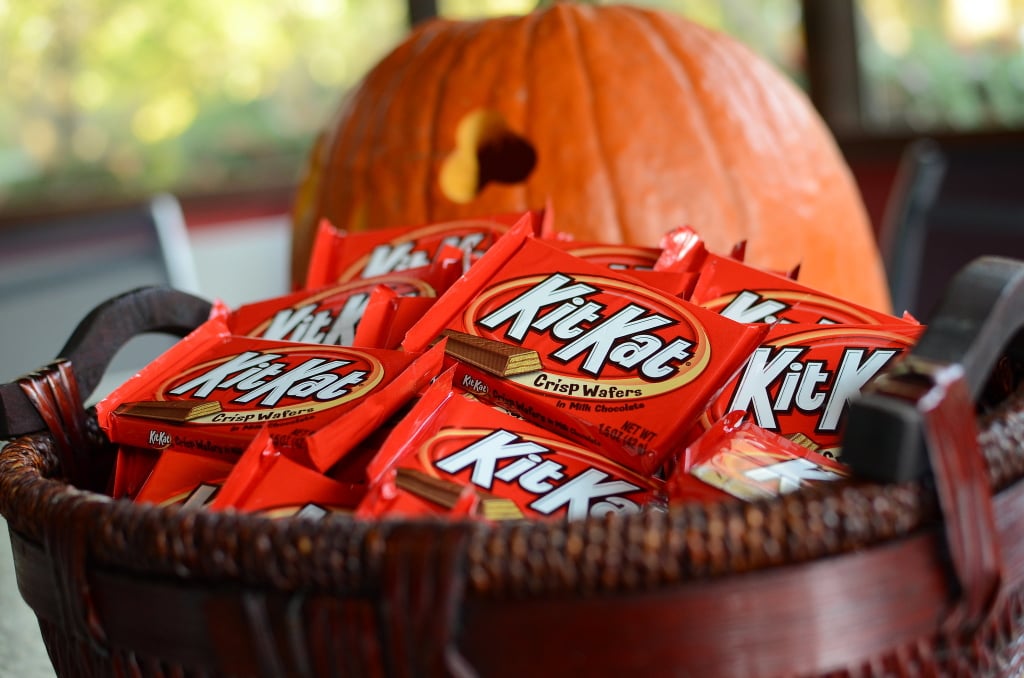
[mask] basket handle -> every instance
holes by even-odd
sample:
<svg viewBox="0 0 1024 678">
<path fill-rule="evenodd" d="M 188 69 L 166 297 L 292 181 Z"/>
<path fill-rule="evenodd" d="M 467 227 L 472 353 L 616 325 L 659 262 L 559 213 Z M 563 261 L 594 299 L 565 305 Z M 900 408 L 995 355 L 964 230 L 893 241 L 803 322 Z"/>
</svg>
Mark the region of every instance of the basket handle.
<svg viewBox="0 0 1024 678">
<path fill-rule="evenodd" d="M 976 403 L 984 403 L 994 369 L 1007 360 L 1018 364 L 1024 349 L 1024 262 L 998 257 L 985 257 L 974 260 L 954 277 L 920 341 L 896 367 L 870 382 L 850 406 L 843 443 L 843 460 L 857 477 L 880 482 L 899 482 L 932 478 L 942 513 L 951 574 L 961 593 L 946 619 L 945 627 L 953 632 L 972 629 L 985 620 L 999 596 L 1002 579 L 1002 559 L 992 503 L 992 494 L 987 467 L 978 443 Z M 1000 384 L 1003 397 L 1012 391 L 1017 376 L 1008 370 L 995 374 Z"/>
<path fill-rule="evenodd" d="M 920 399 L 934 379 L 934 373 L 942 366 L 960 366 L 970 401 L 984 405 L 989 400 L 1000 399 L 1012 392 L 1016 378 L 1009 369 L 996 372 L 999 388 L 991 388 L 990 376 L 997 367 L 1024 362 L 1024 262 L 1000 257 L 981 257 L 973 261 L 954 276 L 921 338 L 902 362 L 865 387 L 860 396 L 851 403 L 843 444 L 843 461 L 849 465 L 856 476 L 878 482 L 902 482 L 924 478 L 931 474 L 931 457 L 923 439 L 920 414 L 906 401 Z"/>
<path fill-rule="evenodd" d="M 149 286 L 135 289 L 109 299 L 92 310 L 78 325 L 58 355 L 54 365 L 70 365 L 73 369 L 74 385 L 84 401 L 93 392 L 117 351 L 134 336 L 151 331 L 183 337 L 197 327 L 209 317 L 211 302 L 169 287 Z M 0 385 L 0 440 L 48 429 L 46 418 L 32 401 L 22 384 L 44 373 L 40 371 L 18 381 Z"/>
</svg>

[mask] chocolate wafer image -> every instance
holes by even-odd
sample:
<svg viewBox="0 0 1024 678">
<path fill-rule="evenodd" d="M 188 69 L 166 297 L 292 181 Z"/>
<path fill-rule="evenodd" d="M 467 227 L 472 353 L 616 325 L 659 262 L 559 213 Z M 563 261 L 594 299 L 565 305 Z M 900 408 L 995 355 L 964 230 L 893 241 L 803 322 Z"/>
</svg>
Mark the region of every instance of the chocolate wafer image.
<svg viewBox="0 0 1024 678">
<path fill-rule="evenodd" d="M 198 401 L 177 400 L 173 401 L 139 401 L 123 403 L 116 408 L 115 413 L 121 415 L 127 415 L 182 423 L 220 412 L 222 407 L 219 401 Z"/>
<path fill-rule="evenodd" d="M 435 503 L 448 509 L 454 508 L 466 488 L 454 482 L 440 478 L 433 477 L 421 471 L 408 468 L 398 468 L 396 474 L 396 486 L 421 498 Z M 510 499 L 488 494 L 477 492 L 481 499 L 480 511 L 483 518 L 494 521 L 523 519 L 524 515 L 516 503 Z"/>
<path fill-rule="evenodd" d="M 464 489 L 461 485 L 451 481 L 433 477 L 415 469 L 403 468 L 398 468 L 396 474 L 396 484 L 399 488 L 409 492 L 421 498 L 435 503 L 449 510 L 455 507 Z"/>
<path fill-rule="evenodd" d="M 813 451 L 819 451 L 820 446 L 804 433 L 798 432 L 792 434 L 785 436 L 788 439 Z"/>
<path fill-rule="evenodd" d="M 484 496 L 481 500 L 481 507 L 480 512 L 485 519 L 494 521 L 513 520 L 520 520 L 525 518 L 523 512 L 513 500 L 506 498 L 491 496 Z"/>
<path fill-rule="evenodd" d="M 506 377 L 536 371 L 542 368 L 539 355 L 535 350 L 511 345 L 506 343 L 448 329 L 443 334 L 447 339 L 446 354 L 458 360 L 500 377 Z"/>
</svg>

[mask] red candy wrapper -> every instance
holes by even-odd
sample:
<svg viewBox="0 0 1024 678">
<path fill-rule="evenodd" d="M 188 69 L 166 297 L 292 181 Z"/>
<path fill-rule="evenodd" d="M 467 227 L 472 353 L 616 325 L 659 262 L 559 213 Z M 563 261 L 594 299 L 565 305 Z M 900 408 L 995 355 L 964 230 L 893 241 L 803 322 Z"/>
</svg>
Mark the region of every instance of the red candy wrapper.
<svg viewBox="0 0 1024 678">
<path fill-rule="evenodd" d="M 269 426 L 277 447 L 296 454 L 319 470 L 326 470 L 420 390 L 441 370 L 442 345 L 421 355 L 402 352 L 268 341 L 231 335 L 221 318 L 213 318 L 151 363 L 97 405 L 98 422 L 113 442 L 159 450 L 168 446 L 236 459 L 264 425 Z"/>
<path fill-rule="evenodd" d="M 622 271 L 635 280 L 649 287 L 654 288 L 675 297 L 688 300 L 697 279 L 697 273 L 683 273 L 638 269 Z"/>
<path fill-rule="evenodd" d="M 412 469 L 397 469 L 372 487 L 354 513 L 355 517 L 362 519 L 372 519 L 401 516 L 407 518 L 431 516 L 445 516 L 449 518 L 476 517 L 480 511 L 481 497 L 472 487 L 425 476 Z"/>
<path fill-rule="evenodd" d="M 660 242 L 661 251 L 655 265 L 654 270 L 684 272 L 699 272 L 708 253 L 703 241 L 695 230 L 689 226 L 681 226 L 668 231 L 662 238 Z M 745 252 L 745 243 L 734 248 L 733 254 L 742 259 Z"/>
<path fill-rule="evenodd" d="M 325 472 L 327 476 L 341 483 L 366 485 L 368 481 L 367 468 L 370 462 L 376 457 L 384 442 L 391 433 L 395 425 L 404 418 L 408 411 L 418 400 L 417 398 L 406 403 L 387 421 L 366 437 L 354 448 L 347 453 L 340 461 Z M 431 385 L 427 385 L 424 390 L 429 389 Z"/>
<path fill-rule="evenodd" d="M 688 225 L 673 229 L 664 235 L 660 243 L 661 247 L 660 254 L 654 268 L 659 271 L 700 272 L 709 253 L 697 231 Z M 729 258 L 738 262 L 743 262 L 746 256 L 747 240 L 741 240 L 733 245 L 728 255 Z M 789 271 L 771 271 L 771 273 L 793 280 L 797 280 L 800 268 L 799 264 Z"/>
<path fill-rule="evenodd" d="M 426 316 L 409 331 L 402 346 L 419 352 L 447 329 L 505 344 L 508 351 L 500 365 L 474 365 L 490 372 L 485 381 L 487 397 L 511 402 L 546 401 L 546 405 L 518 413 L 528 419 L 532 411 L 543 410 L 542 425 L 563 424 L 551 430 L 590 429 L 614 461 L 642 473 L 652 473 L 677 446 L 723 384 L 737 371 L 766 332 L 766 327 L 736 323 L 664 292 L 639 283 L 635 278 L 573 257 L 534 239 L 532 225 L 523 221 L 505 236 L 435 303 Z M 594 442 L 588 433 L 577 441 Z M 465 361 L 467 352 L 454 354 Z"/>
<path fill-rule="evenodd" d="M 472 487 L 479 496 L 479 511 L 484 519 L 555 518 L 576 519 L 610 513 L 635 513 L 660 498 L 661 483 L 613 463 L 599 453 L 563 439 L 543 429 L 484 404 L 452 388 L 453 373 L 451 369 L 438 379 L 392 432 L 367 470 L 372 483 L 388 485 L 383 497 L 410 493 L 423 500 L 430 496 L 447 496 L 438 490 L 448 485 L 451 504 L 461 496 L 455 488 Z"/>
<path fill-rule="evenodd" d="M 461 263 L 446 261 L 433 266 L 370 278 L 350 281 L 311 291 L 302 291 L 271 299 L 241 306 L 227 316 L 228 329 L 234 334 L 271 340 L 349 346 L 355 345 L 355 338 L 374 290 L 383 289 L 402 299 L 417 299 L 420 309 L 444 292 L 462 273 Z"/>
<path fill-rule="evenodd" d="M 174 449 L 167 449 L 162 451 L 148 479 L 135 498 L 136 503 L 152 503 L 162 506 L 180 504 L 189 507 L 200 507 L 209 503 L 231 471 L 233 463 L 227 460 Z"/>
<path fill-rule="evenodd" d="M 684 463 L 679 466 L 667 483 L 670 502 L 690 489 L 690 477 L 695 477 L 708 484 L 735 497 L 746 500 L 776 497 L 813 484 L 836 481 L 848 476 L 847 469 L 833 460 L 809 450 L 805 447 L 755 425 L 744 412 L 730 412 L 686 449 Z"/>
<path fill-rule="evenodd" d="M 617 245 L 556 239 L 544 239 L 545 243 L 572 255 L 600 266 L 608 267 L 613 270 L 634 271 L 652 271 L 661 254 L 662 249 L 632 245 Z"/>
<path fill-rule="evenodd" d="M 677 505 L 689 503 L 714 504 L 729 501 L 735 502 L 737 498 L 733 495 L 683 470 L 681 463 L 672 474 L 667 477 L 666 488 L 667 502 L 671 505 Z"/>
<path fill-rule="evenodd" d="M 400 296 L 390 288 L 378 286 L 370 296 L 354 336 L 352 345 L 357 347 L 382 348 L 393 350 L 399 349 L 405 334 L 426 312 L 434 304 L 435 298 Z"/>
<path fill-rule="evenodd" d="M 326 221 L 321 222 L 313 245 L 305 288 L 312 289 L 336 283 L 394 273 L 431 264 L 446 247 L 456 247 L 463 251 L 471 262 L 479 258 L 502 234 L 523 217 L 523 213 L 512 213 L 483 218 L 469 219 L 415 226 L 404 226 L 359 233 L 347 233 L 334 227 Z M 536 216 L 537 234 L 550 230 L 550 209 L 531 213 Z"/>
<path fill-rule="evenodd" d="M 125 498 L 133 499 L 148 479 L 159 458 L 159 452 L 149 449 L 145 449 L 122 445 L 118 449 L 111 487 L 109 493 L 115 499 Z"/>
<path fill-rule="evenodd" d="M 753 353 L 742 371 L 730 382 L 702 419 L 705 429 L 734 409 L 748 411 L 753 421 L 761 427 L 788 437 L 797 435 L 824 453 L 837 457 L 848 401 L 873 377 L 892 364 L 912 346 L 923 331 L 923 326 L 907 323 L 888 325 L 773 325 L 763 343 Z"/>
<path fill-rule="evenodd" d="M 308 516 L 314 508 L 320 516 L 328 512 L 354 509 L 366 493 L 366 483 L 352 484 L 340 483 L 296 462 L 276 449 L 268 429 L 264 428 L 255 438 L 232 469 L 209 506 L 210 510 L 236 509 L 242 511 L 257 511 L 280 517 L 302 513 Z"/>
<path fill-rule="evenodd" d="M 788 277 L 754 268 L 730 258 L 707 254 L 690 298 L 693 302 L 738 322 L 750 323 L 857 324 L 891 324 L 905 322 L 899 318 L 861 306 L 804 286 Z"/>
</svg>

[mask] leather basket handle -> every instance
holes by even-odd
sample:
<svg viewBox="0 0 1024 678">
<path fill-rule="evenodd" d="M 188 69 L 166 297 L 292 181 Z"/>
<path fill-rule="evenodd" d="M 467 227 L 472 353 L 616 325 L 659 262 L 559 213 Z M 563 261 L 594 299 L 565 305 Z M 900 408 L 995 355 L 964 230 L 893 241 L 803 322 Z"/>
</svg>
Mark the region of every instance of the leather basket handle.
<svg viewBox="0 0 1024 678">
<path fill-rule="evenodd" d="M 208 319 L 211 308 L 210 302 L 196 296 L 167 287 L 150 286 L 134 289 L 103 302 L 89 313 L 78 325 L 60 352 L 54 364 L 69 364 L 73 369 L 74 389 L 85 399 L 92 393 L 118 350 L 136 335 L 153 332 L 183 337 Z M 49 425 L 22 385 L 30 376 L 0 386 L 0 440 L 45 430 Z"/>
<path fill-rule="evenodd" d="M 896 367 L 869 383 L 851 405 L 844 434 L 842 458 L 858 478 L 880 482 L 926 480 L 933 483 L 942 513 L 951 576 L 960 592 L 944 623 L 949 632 L 969 632 L 987 619 L 1000 593 L 1003 572 L 988 470 L 978 442 L 977 403 L 983 400 L 997 366 L 1018 362 L 1024 348 L 1024 262 L 986 256 L 972 262 L 953 278 L 924 334 L 912 350 Z M 1008 395 L 1018 378 L 1009 370 L 996 374 L 1003 396 Z"/>
</svg>

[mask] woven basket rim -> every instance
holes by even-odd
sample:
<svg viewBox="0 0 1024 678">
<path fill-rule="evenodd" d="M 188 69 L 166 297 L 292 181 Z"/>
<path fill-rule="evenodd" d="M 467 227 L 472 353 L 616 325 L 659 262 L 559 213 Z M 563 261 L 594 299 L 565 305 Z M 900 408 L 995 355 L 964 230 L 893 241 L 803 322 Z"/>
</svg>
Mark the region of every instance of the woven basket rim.
<svg viewBox="0 0 1024 678">
<path fill-rule="evenodd" d="M 79 538 L 89 545 L 88 567 L 115 567 L 148 574 L 154 587 L 191 578 L 198 592 L 220 589 L 217 579 L 231 579 L 233 584 L 278 588 L 274 593 L 298 591 L 300 602 L 309 595 L 367 593 L 371 599 L 382 592 L 375 578 L 389 529 L 407 527 L 452 531 L 469 527 L 471 566 L 485 569 L 482 577 L 469 573 L 465 604 L 478 611 L 490 609 L 489 624 L 504 618 L 507 597 L 536 597 L 573 602 L 580 591 L 665 592 L 664 597 L 642 599 L 680 602 L 677 592 L 707 590 L 698 580 L 736 575 L 745 567 L 759 570 L 842 553 L 849 541 L 810 538 L 798 541 L 804 551 L 788 550 L 785 558 L 744 563 L 727 558 L 700 571 L 685 569 L 686 553 L 681 551 L 675 571 L 669 568 L 648 579 L 621 574 L 607 580 L 600 571 L 591 578 L 535 577 L 528 560 L 513 550 L 516 544 L 531 549 L 539 539 L 565 551 L 573 537 L 582 539 L 581 552 L 610 539 L 620 563 L 630 562 L 629 552 L 653 537 L 678 544 L 697 534 L 709 540 L 712 522 L 727 531 L 749 528 L 751 520 L 789 515 L 794 526 L 812 522 L 825 526 L 837 516 L 851 523 L 838 531 L 872 538 L 858 548 L 891 544 L 898 550 L 935 533 L 936 508 L 924 483 L 889 486 L 843 484 L 751 504 L 716 505 L 705 511 L 689 506 L 650 516 L 569 522 L 525 522 L 514 525 L 417 520 L 374 523 L 330 517 L 320 521 L 138 505 L 79 490 L 43 474 L 56 471 L 53 437 L 45 433 L 19 439 L 0 452 L 0 510 L 28 539 L 47 540 L 45 521 L 81 519 Z M 914 671 L 935 664 L 951 674 L 980 675 L 975 669 L 993 670 L 996 660 L 1019 647 L 1022 594 L 1018 590 L 1002 600 L 994 615 L 966 641 L 938 634 L 878 649 L 877 667 L 909 666 Z M 854 524 L 888 503 L 904 522 L 897 524 Z M 511 555 L 538 587 L 525 585 L 514 567 L 486 571 L 488 560 Z M 1020 478 L 1021 464 L 995 465 L 986 448 L 992 478 L 1005 480 L 1008 471 Z M 897 567 L 875 567 L 870 573 L 895 575 L 897 585 L 902 586 L 907 572 Z M 828 660 L 809 658 L 803 666 L 838 676 Z M 70 667 L 81 661 L 81 638 L 71 638 Z M 304 540 L 310 541 L 300 561 L 280 555 L 287 549 L 300 552 Z M 568 565 L 584 572 L 595 560 L 582 557 Z M 661 635 L 662 649 L 678 645 L 677 634 Z M 1018 431 L 1014 453 L 1020 459 L 1024 434 Z M 778 662 L 780 655 L 760 647 L 761 655 Z M 685 634 L 692 627 L 669 624 L 666 628 Z M 713 628 L 724 633 L 729 622 L 722 617 Z M 946 599 L 939 590 L 935 599 L 940 613 Z M 513 549 L 505 553 L 486 552 L 501 545 Z M 705 582 L 713 587 L 743 582 L 737 581 Z M 62 628 L 54 641 L 59 646 L 68 630 Z M 774 610 L 758 617 L 773 624 Z M 696 587 L 666 588 L 697 580 Z M 791 649 L 802 652 L 804 634 Z M 791 570 L 802 585 L 802 567 Z M 1024 408 L 1019 408 L 1020 429 L 1024 431 Z M 18 508 L 27 508 L 32 515 L 11 514 Z M 610 556 L 607 550 L 594 556 L 599 561 Z M 858 558 L 847 562 L 858 569 L 863 562 Z M 663 566 L 673 560 L 660 551 Z M 716 643 L 719 636 L 707 634 L 707 642 Z M 409 632 L 401 623 L 392 633 Z M 96 655 L 105 659 L 108 651 L 101 647 Z M 1020 495 L 1024 489 L 1017 484 L 1011 494 Z M 465 639 L 466 647 L 475 648 L 474 639 Z M 491 597 L 476 604 L 468 598 Z M 800 596 L 792 596 L 798 606 L 804 603 Z M 803 622 L 817 623 L 813 614 Z M 641 570 L 621 568 L 636 575 Z"/>
<path fill-rule="evenodd" d="M 937 521 L 938 513 L 932 492 L 922 482 L 881 485 L 844 481 L 755 502 L 728 501 L 716 504 L 687 504 L 633 516 L 610 516 L 572 521 L 521 521 L 493 524 L 445 519 L 389 519 L 373 522 L 332 514 L 318 521 L 302 518 L 275 518 L 230 510 L 222 512 L 138 504 L 75 488 L 53 477 L 58 472 L 53 438 L 46 432 L 21 437 L 0 450 L 0 511 L 15 531 L 41 544 L 52 527 L 74 520 L 89 548 L 91 561 L 144 574 L 232 580 L 290 590 L 303 589 L 346 592 L 372 587 L 388 535 L 406 528 L 468 533 L 468 591 L 484 595 L 546 595 L 645 590 L 825 558 L 906 537 Z"/>
</svg>

